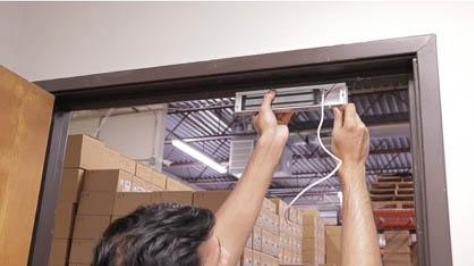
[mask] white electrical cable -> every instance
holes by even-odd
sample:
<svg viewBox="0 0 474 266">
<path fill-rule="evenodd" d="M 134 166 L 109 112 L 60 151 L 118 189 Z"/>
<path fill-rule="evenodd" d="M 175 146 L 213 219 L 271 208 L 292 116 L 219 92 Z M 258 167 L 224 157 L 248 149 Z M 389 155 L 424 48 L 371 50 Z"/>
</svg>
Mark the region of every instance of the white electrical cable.
<svg viewBox="0 0 474 266">
<path fill-rule="evenodd" d="M 287 214 L 287 213 L 289 209 L 297 200 L 309 190 L 319 184 L 327 180 L 331 177 L 338 171 L 342 164 L 342 160 L 337 157 L 328 150 L 323 143 L 321 139 L 321 131 L 324 120 L 324 106 L 325 92 L 323 91 L 321 95 L 321 116 L 319 125 L 317 131 L 317 138 L 321 147 L 324 151 L 326 153 L 336 161 L 337 163 L 336 167 L 327 175 L 324 177 L 316 181 L 309 185 L 300 192 L 288 205 L 284 213 L 285 219 L 286 217 L 288 221 Z"/>
<path fill-rule="evenodd" d="M 99 135 L 108 118 L 111 116 L 114 110 L 114 108 L 111 108 L 107 110 L 105 115 L 101 118 L 99 125 L 94 132 L 93 135 L 95 138 L 99 138 Z"/>
</svg>

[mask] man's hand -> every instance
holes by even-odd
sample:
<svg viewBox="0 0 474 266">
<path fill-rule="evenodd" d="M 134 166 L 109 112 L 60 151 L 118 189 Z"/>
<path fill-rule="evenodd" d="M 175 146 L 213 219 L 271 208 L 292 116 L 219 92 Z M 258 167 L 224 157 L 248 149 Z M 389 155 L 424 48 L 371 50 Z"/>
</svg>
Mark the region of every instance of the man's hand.
<svg viewBox="0 0 474 266">
<path fill-rule="evenodd" d="M 342 210 L 343 226 L 342 231 L 341 266 L 382 266 L 380 251 L 377 239 L 377 233 L 373 216 L 371 203 L 366 184 L 365 163 L 368 155 L 369 147 L 369 135 L 368 130 L 357 114 L 354 104 L 349 104 L 339 109 L 334 107 L 334 124 L 332 145 L 332 149 L 335 155 L 339 157 L 343 162 L 339 173 L 343 195 L 343 206 Z"/>
<path fill-rule="evenodd" d="M 354 104 L 349 104 L 339 108 L 333 108 L 334 116 L 334 126 L 332 136 L 332 149 L 335 155 L 340 158 L 343 162 L 341 169 L 341 173 L 345 171 L 349 168 L 359 167 L 363 167 L 367 158 L 369 149 L 369 131 L 358 115 Z"/>
<path fill-rule="evenodd" d="M 235 265 L 243 251 L 246 241 L 253 228 L 272 178 L 275 169 L 278 164 L 289 134 L 287 125 L 291 118 L 293 112 L 283 113 L 275 115 L 271 108 L 271 104 L 276 95 L 274 91 L 270 91 L 265 96 L 258 114 L 254 118 L 254 125 L 259 135 L 259 138 L 245 170 L 235 188 L 221 207 L 216 214 L 216 224 L 214 228 L 214 233 L 222 242 L 222 246 L 229 252 L 229 265 Z"/>
<path fill-rule="evenodd" d="M 271 105 L 276 96 L 276 92 L 272 90 L 266 93 L 263 101 L 259 111 L 253 118 L 253 123 L 260 137 L 264 136 L 267 137 L 272 138 L 280 143 L 285 144 L 288 139 L 289 133 L 288 126 L 287 126 L 294 112 L 293 111 L 276 114 L 271 110 Z"/>
</svg>

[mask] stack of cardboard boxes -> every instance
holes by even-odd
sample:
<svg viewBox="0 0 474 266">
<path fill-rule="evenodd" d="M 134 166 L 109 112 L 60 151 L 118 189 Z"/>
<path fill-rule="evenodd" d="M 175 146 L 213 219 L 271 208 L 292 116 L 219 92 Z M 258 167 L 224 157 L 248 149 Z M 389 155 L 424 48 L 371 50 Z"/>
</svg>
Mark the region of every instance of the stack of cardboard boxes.
<svg viewBox="0 0 474 266">
<path fill-rule="evenodd" d="M 271 200 L 275 203 L 278 216 L 279 214 L 280 228 L 279 241 L 280 245 L 279 258 L 279 264 L 302 264 L 302 249 L 303 227 L 302 228 L 303 220 L 303 212 L 296 208 L 291 208 L 287 210 L 287 205 L 285 202 L 278 199 Z"/>
<path fill-rule="evenodd" d="M 77 205 L 81 189 L 84 174 L 84 170 L 79 168 L 70 168 L 66 169 L 63 169 L 63 179 L 60 191 L 58 206 L 56 212 L 56 220 L 53 233 L 53 239 L 49 262 L 49 266 L 64 265 L 67 261 L 67 254 L 69 253 L 70 245 L 70 241 L 72 237 L 72 232 L 74 217 L 77 209 Z"/>
<path fill-rule="evenodd" d="M 383 259 L 384 266 L 402 266 L 411 265 L 410 240 L 410 235 L 408 231 L 384 231 L 385 241 L 385 245 Z"/>
<path fill-rule="evenodd" d="M 329 264 L 338 266 L 342 264 L 340 263 L 341 255 L 341 251 L 342 231 L 342 227 L 340 226 L 326 226 L 325 229 L 325 240 L 326 244 L 325 247 L 326 259 L 326 263 Z"/>
<path fill-rule="evenodd" d="M 253 230 L 248 239 L 240 261 L 240 266 L 278 266 L 279 244 L 279 218 L 276 212 L 276 206 L 270 200 L 265 199 Z M 193 205 L 198 207 L 207 208 L 215 212 L 220 208 L 229 195 L 231 191 L 203 191 L 203 192 L 194 192 L 194 201 Z"/>
<path fill-rule="evenodd" d="M 191 190 L 191 188 L 183 184 L 175 185 L 176 181 L 142 164 L 136 162 L 107 147 L 104 143 L 86 135 L 70 135 L 68 140 L 58 203 L 56 213 L 52 247 L 49 262 L 50 266 L 66 265 L 68 261 L 74 266 L 89 263 L 89 261 L 77 257 L 88 257 L 78 253 L 88 250 L 107 226 L 114 215 L 107 209 L 120 192 L 143 192 L 167 190 L 168 183 L 171 190 Z M 135 205 L 129 210 L 131 211 L 139 205 Z"/>
<path fill-rule="evenodd" d="M 141 206 L 159 202 L 170 202 L 207 208 L 216 213 L 231 191 L 216 191 L 196 192 L 190 187 L 166 176 L 142 164 L 136 162 L 114 151 L 101 142 L 85 135 L 74 135 L 69 137 L 68 142 L 59 202 L 55 222 L 54 237 L 49 266 L 80 266 L 91 265 L 93 250 L 104 230 L 116 219 L 124 216 Z M 253 231 L 249 237 L 240 261 L 241 266 L 276 266 L 280 264 L 300 265 L 303 261 L 303 212 L 295 208 L 291 208 L 285 213 L 287 206 L 283 201 L 265 199 Z M 311 230 L 314 238 L 318 231 L 315 225 Z"/>
<path fill-rule="evenodd" d="M 68 260 L 68 257 L 74 224 L 74 219 L 83 185 L 84 176 L 86 171 L 103 169 L 118 168 L 120 158 L 120 154 L 106 147 L 104 143 L 84 135 L 76 135 L 68 137 L 68 142 L 59 196 L 54 228 L 52 249 L 50 254 L 49 265 L 53 266 L 60 265 L 65 265 Z"/>
<path fill-rule="evenodd" d="M 128 214 L 138 208 L 152 203 L 169 202 L 177 203 L 185 205 L 193 205 L 193 192 L 189 191 L 173 192 L 175 191 L 153 192 L 88 192 L 86 191 L 82 193 L 78 211 L 74 228 L 73 240 L 69 260 L 69 265 L 79 266 L 90 265 L 92 258 L 94 248 L 105 229 L 115 220 Z"/>
<path fill-rule="evenodd" d="M 321 218 L 320 219 L 319 211 L 315 209 L 308 209 L 303 211 L 303 263 L 309 265 L 319 265 L 325 263 L 325 238 L 324 240 L 325 233 L 324 224 Z"/>
</svg>

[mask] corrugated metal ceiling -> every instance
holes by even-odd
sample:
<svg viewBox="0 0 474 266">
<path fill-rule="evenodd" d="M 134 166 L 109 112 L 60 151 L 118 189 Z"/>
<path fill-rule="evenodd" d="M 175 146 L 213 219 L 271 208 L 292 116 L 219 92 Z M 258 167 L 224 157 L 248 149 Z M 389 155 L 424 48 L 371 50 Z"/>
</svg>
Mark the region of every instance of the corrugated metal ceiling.
<svg viewBox="0 0 474 266">
<path fill-rule="evenodd" d="M 196 161 L 191 157 L 171 145 L 168 140 L 175 139 L 181 139 L 221 163 L 228 163 L 230 150 L 230 140 L 237 134 L 231 130 L 236 124 L 249 123 L 251 121 L 243 121 L 234 115 L 234 98 L 212 99 L 170 103 L 167 121 L 168 142 L 164 150 L 164 159 L 172 161 L 172 165 L 163 169 L 206 190 L 228 189 L 234 186 L 237 179 L 229 174 L 220 174 Z M 350 93 L 350 102 L 354 102 L 363 121 L 371 128 L 387 127 L 383 134 L 372 137 L 370 143 L 371 152 L 367 164 L 367 181 L 372 183 L 374 175 L 383 174 L 405 174 L 411 172 L 410 137 L 407 130 L 400 131 L 396 128 L 407 127 L 409 110 L 407 84 L 407 78 L 402 76 L 365 80 L 349 83 Z M 308 131 L 313 136 L 321 115 L 316 111 L 299 113 L 293 117 L 290 127 L 292 134 L 288 147 L 293 153 L 291 176 L 275 178 L 272 184 L 270 194 L 286 197 L 291 197 L 302 188 L 320 175 L 331 171 L 335 164 L 329 157 L 325 156 L 316 143 L 308 140 Z M 339 183 L 335 177 L 314 188 L 311 192 L 316 194 L 307 196 L 307 200 L 314 202 L 316 196 L 322 202 L 338 201 L 333 192 L 339 189 Z M 326 109 L 325 118 L 329 121 L 333 119 L 332 111 Z M 328 192 L 326 197 L 318 193 Z M 251 133 L 256 133 L 249 127 Z"/>
</svg>

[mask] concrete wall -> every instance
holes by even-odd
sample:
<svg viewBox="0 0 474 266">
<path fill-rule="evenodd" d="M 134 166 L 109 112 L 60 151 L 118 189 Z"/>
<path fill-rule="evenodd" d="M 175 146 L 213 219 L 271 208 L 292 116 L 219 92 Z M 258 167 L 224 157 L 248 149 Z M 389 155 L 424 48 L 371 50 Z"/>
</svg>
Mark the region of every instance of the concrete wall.
<svg viewBox="0 0 474 266">
<path fill-rule="evenodd" d="M 474 232 L 474 202 L 469 196 L 474 194 L 474 179 L 466 166 L 470 165 L 474 146 L 472 139 L 472 101 L 474 94 L 471 81 L 474 58 L 474 3 L 434 3 L 430 2 L 372 3 L 366 2 L 258 3 L 75 3 L 28 3 L 23 5 L 20 37 L 15 46 L 18 52 L 13 64 L 19 73 L 32 80 L 55 78 L 220 58 L 373 40 L 429 33 L 437 33 L 440 70 L 445 152 L 447 170 L 452 242 L 455 266 L 474 265 L 474 257 L 470 254 Z"/>
</svg>

